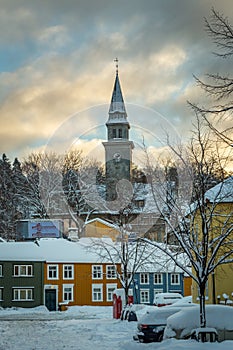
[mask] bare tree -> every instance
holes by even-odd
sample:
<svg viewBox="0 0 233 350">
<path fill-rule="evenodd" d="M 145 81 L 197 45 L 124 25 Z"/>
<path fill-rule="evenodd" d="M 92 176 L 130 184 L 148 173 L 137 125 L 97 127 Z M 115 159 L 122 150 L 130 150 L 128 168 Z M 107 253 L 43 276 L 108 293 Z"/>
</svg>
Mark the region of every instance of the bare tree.
<svg viewBox="0 0 233 350">
<path fill-rule="evenodd" d="M 62 171 L 63 157 L 58 155 L 53 152 L 47 153 L 39 152 L 41 153 L 31 153 L 24 161 L 22 167 L 24 173 L 27 177 L 30 189 L 29 198 L 29 204 L 34 212 L 34 216 L 44 217 L 44 218 L 62 214 L 65 206 L 66 206 L 62 190 Z"/>
<path fill-rule="evenodd" d="M 232 178 L 225 179 L 225 168 L 230 157 L 230 152 L 229 147 L 224 149 L 220 145 L 216 139 L 212 139 L 213 135 L 204 127 L 202 122 L 197 118 L 196 128 L 193 134 L 191 141 L 187 147 L 176 147 L 170 146 L 174 161 L 176 160 L 177 168 L 179 179 L 179 186 L 177 195 L 169 198 L 170 205 L 169 210 L 165 210 L 167 203 L 165 200 L 167 191 L 166 182 L 162 181 L 152 188 L 157 207 L 166 223 L 167 231 L 167 244 L 170 239 L 177 244 L 172 251 L 177 250 L 177 255 L 172 254 L 170 250 L 154 241 L 145 241 L 167 253 L 172 260 L 196 282 L 199 290 L 200 308 L 200 327 L 206 327 L 205 306 L 205 291 L 208 280 L 218 266 L 233 262 L 233 254 L 232 235 L 233 231 L 232 208 L 225 212 L 220 206 L 223 201 L 232 200 Z M 192 269 L 191 271 L 181 263 L 179 257 L 181 253 L 185 253 L 189 258 Z M 218 172 L 220 182 L 211 189 L 209 181 Z M 184 178 L 184 168 L 186 178 Z"/>
<path fill-rule="evenodd" d="M 123 225 L 120 227 L 118 227 L 120 234 L 117 241 L 114 242 L 110 239 L 102 238 L 96 239 L 92 239 L 90 245 L 88 249 L 93 250 L 99 255 L 102 260 L 106 260 L 111 261 L 112 264 L 116 266 L 118 264 L 122 265 L 120 271 L 117 271 L 117 277 L 120 281 L 121 285 L 124 290 L 126 304 L 128 303 L 129 289 L 132 288 L 136 272 L 137 272 L 147 264 L 153 263 L 158 265 L 158 260 L 161 269 L 168 264 L 168 258 L 165 258 L 163 261 L 159 255 L 158 249 L 154 248 L 152 249 L 150 245 L 146 242 L 144 242 L 139 239 L 132 241 L 130 241 L 128 236 L 127 225 Z"/>
<path fill-rule="evenodd" d="M 197 84 L 206 94 L 210 98 L 209 103 L 205 106 L 201 106 L 195 102 L 189 102 L 191 107 L 204 118 L 210 128 L 223 140 L 229 144 L 233 144 L 233 130 L 232 121 L 233 103 L 232 99 L 233 87 L 233 78 L 228 73 L 225 75 L 218 73 L 208 73 L 205 80 L 200 79 L 194 75 Z M 213 41 L 217 48 L 217 51 L 213 53 L 218 57 L 224 59 L 231 59 L 233 55 L 233 28 L 227 17 L 219 13 L 213 8 L 210 18 L 205 20 L 205 28 L 210 37 Z"/>
</svg>

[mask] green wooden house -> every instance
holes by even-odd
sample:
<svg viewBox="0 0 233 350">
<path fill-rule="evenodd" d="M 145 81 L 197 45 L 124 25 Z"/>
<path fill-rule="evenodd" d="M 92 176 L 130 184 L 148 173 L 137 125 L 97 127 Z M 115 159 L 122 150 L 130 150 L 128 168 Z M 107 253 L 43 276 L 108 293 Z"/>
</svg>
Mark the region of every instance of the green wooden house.
<svg viewBox="0 0 233 350">
<path fill-rule="evenodd" d="M 43 293 L 44 271 L 44 259 L 41 255 L 39 247 L 33 242 L 0 242 L 0 307 L 27 307 L 32 308 L 43 304 Z"/>
</svg>

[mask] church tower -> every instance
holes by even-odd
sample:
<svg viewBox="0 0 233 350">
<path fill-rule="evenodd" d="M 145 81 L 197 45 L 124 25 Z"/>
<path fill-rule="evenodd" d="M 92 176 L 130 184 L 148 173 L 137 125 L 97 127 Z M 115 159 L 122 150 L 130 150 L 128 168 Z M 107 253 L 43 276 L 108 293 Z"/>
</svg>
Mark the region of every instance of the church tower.
<svg viewBox="0 0 233 350">
<path fill-rule="evenodd" d="M 118 61 L 116 58 L 116 76 L 111 100 L 108 119 L 106 123 L 107 131 L 107 142 L 103 142 L 105 149 L 106 184 L 106 201 L 113 201 L 117 198 L 116 187 L 117 183 L 122 179 L 131 180 L 132 151 L 134 147 L 133 142 L 129 140 L 129 133 L 130 125 L 128 121 L 119 79 L 118 70 Z"/>
</svg>

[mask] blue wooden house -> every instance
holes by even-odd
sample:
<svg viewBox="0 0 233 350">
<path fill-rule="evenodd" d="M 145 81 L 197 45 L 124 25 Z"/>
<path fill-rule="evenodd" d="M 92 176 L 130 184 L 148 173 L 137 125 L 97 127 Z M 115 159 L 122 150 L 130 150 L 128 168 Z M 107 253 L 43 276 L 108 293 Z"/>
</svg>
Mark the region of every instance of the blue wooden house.
<svg viewBox="0 0 233 350">
<path fill-rule="evenodd" d="M 184 273 L 181 271 L 162 271 L 157 270 L 151 271 L 146 270 L 144 271 L 139 271 L 135 273 L 133 281 L 131 287 L 131 289 L 133 296 L 134 303 L 147 304 L 153 305 L 155 293 L 168 292 L 175 292 L 179 293 L 183 295 L 184 293 L 184 282 L 183 284 L 184 277 Z"/>
<path fill-rule="evenodd" d="M 184 295 L 184 273 L 182 269 L 177 266 L 171 258 L 165 253 L 159 249 L 152 246 L 147 248 L 141 256 L 141 262 L 134 273 L 131 285 L 131 293 L 133 296 L 134 303 L 146 304 L 153 305 L 154 301 L 155 294 L 168 292 L 173 293 L 179 293 Z M 182 256 L 182 263 L 185 263 L 185 258 L 186 257 Z"/>
</svg>

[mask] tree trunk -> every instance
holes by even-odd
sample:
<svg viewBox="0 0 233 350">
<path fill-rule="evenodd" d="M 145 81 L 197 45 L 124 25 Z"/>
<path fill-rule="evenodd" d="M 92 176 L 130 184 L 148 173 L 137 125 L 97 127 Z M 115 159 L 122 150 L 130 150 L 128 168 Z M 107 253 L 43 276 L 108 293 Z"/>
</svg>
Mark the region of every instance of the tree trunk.
<svg viewBox="0 0 233 350">
<path fill-rule="evenodd" d="M 205 284 L 201 284 L 200 287 L 200 297 L 199 295 L 200 299 L 200 327 L 202 328 L 206 327 L 206 320 L 205 303 Z"/>
</svg>

